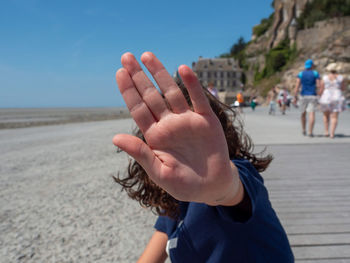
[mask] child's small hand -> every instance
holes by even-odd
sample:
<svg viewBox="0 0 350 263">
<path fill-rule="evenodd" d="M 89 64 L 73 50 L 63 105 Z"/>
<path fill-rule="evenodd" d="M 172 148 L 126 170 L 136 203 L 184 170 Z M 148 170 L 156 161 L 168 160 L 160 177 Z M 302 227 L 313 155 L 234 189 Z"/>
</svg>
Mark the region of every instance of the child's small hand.
<svg viewBox="0 0 350 263">
<path fill-rule="evenodd" d="M 212 110 L 200 84 L 192 70 L 186 66 L 179 66 L 179 73 L 189 93 L 193 106 L 193 111 L 188 105 L 181 91 L 160 62 L 152 53 L 147 52 L 142 55 L 141 59 L 154 78 L 168 103 L 170 109 L 161 95 L 147 77 L 132 54 L 127 53 L 122 56 L 123 68 L 117 71 L 116 78 L 120 90 L 133 118 L 145 137 L 147 143 L 134 136 L 123 134 L 116 135 L 113 140 L 114 144 L 129 154 L 142 166 L 153 181 L 175 198 L 182 201 L 190 201 L 206 203 L 212 205 L 233 205 L 239 202 L 241 198 L 242 187 L 236 168 L 229 159 L 228 148 L 221 124 Z"/>
</svg>

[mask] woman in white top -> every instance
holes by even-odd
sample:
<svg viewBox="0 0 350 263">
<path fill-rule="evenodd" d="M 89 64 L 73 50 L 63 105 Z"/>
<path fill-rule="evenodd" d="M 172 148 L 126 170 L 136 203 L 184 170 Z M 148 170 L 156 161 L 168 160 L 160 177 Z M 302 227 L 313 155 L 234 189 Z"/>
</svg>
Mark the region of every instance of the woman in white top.
<svg viewBox="0 0 350 263">
<path fill-rule="evenodd" d="M 320 92 L 321 96 L 319 101 L 323 115 L 324 124 L 325 130 L 325 136 L 334 138 L 335 131 L 338 121 L 339 112 L 344 111 L 346 107 L 346 103 L 342 91 L 345 90 L 345 84 L 343 76 L 337 74 L 338 68 L 336 63 L 331 63 L 326 68 L 329 73 L 323 77 L 321 84 L 321 88 Z M 329 131 L 329 125 L 330 127 L 330 134 Z"/>
</svg>

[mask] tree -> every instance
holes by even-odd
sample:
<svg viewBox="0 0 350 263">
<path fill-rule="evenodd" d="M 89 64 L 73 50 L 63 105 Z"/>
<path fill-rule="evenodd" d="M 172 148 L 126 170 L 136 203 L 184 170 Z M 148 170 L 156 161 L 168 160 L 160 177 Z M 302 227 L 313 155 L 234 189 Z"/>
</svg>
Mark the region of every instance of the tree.
<svg viewBox="0 0 350 263">
<path fill-rule="evenodd" d="M 230 50 L 230 54 L 235 57 L 236 56 L 245 48 L 247 44 L 242 36 L 241 36 L 236 43 L 232 46 Z"/>
<path fill-rule="evenodd" d="M 246 69 L 247 67 L 245 60 L 246 58 L 245 49 L 248 44 L 249 43 L 245 42 L 244 38 L 241 36 L 234 45 L 233 44 L 230 50 L 230 57 L 234 57 L 237 61 L 238 59 L 239 65 L 240 67 Z M 227 54 L 222 54 L 225 55 Z"/>
<path fill-rule="evenodd" d="M 241 37 L 237 40 L 237 43 L 233 44 L 233 46 L 231 48 L 230 52 L 232 56 L 235 56 L 245 48 L 247 44 L 244 39 L 245 38 Z"/>
</svg>

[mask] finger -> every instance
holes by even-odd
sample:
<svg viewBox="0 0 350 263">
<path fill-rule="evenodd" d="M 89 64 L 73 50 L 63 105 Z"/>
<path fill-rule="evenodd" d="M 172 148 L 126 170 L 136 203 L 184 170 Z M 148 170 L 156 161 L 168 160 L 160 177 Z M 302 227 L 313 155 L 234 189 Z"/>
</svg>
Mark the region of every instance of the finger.
<svg viewBox="0 0 350 263">
<path fill-rule="evenodd" d="M 116 79 L 118 87 L 129 110 L 133 118 L 143 134 L 144 134 L 151 125 L 156 121 L 153 116 L 151 112 L 147 106 L 142 99 L 128 73 L 123 67 L 117 71 L 116 75 Z"/>
<path fill-rule="evenodd" d="M 142 55 L 141 60 L 150 72 L 154 78 L 158 85 L 160 89 L 169 103 L 170 106 L 175 113 L 180 113 L 188 110 L 189 106 L 184 97 L 181 91 L 173 79 L 166 70 L 160 61 L 156 57 L 152 52 L 146 52 Z"/>
<path fill-rule="evenodd" d="M 164 100 L 160 94 L 146 75 L 139 64 L 131 53 L 125 53 L 122 57 L 121 62 L 122 60 L 123 67 L 127 70 L 131 77 L 135 85 L 143 100 L 151 111 L 157 120 L 158 120 L 163 116 L 168 113 L 169 113 L 169 109 L 168 109 Z"/>
<path fill-rule="evenodd" d="M 193 107 L 195 112 L 202 114 L 206 114 L 211 112 L 211 108 L 208 99 L 205 94 L 201 85 L 193 71 L 187 66 L 183 65 L 179 67 L 178 71 L 182 80 L 184 84 L 187 89 L 191 99 Z"/>
<path fill-rule="evenodd" d="M 143 167 L 146 172 L 151 178 L 152 180 L 159 178 L 155 176 L 161 169 L 161 162 L 155 155 L 148 145 L 139 138 L 131 135 L 125 134 L 119 134 L 113 137 L 113 141 L 114 145 L 115 145 L 127 153 L 131 156 Z"/>
</svg>

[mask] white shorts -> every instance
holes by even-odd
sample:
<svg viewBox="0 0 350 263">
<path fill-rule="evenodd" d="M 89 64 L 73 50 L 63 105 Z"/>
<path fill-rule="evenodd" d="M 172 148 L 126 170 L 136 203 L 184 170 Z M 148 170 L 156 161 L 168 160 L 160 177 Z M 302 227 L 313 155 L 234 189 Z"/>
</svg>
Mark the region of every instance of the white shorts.
<svg viewBox="0 0 350 263">
<path fill-rule="evenodd" d="M 307 95 L 309 96 L 301 96 L 300 101 L 300 109 L 302 113 L 307 112 L 315 112 L 317 107 L 318 100 L 317 96 L 311 95 Z"/>
</svg>

